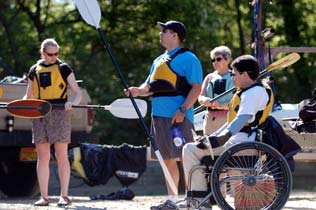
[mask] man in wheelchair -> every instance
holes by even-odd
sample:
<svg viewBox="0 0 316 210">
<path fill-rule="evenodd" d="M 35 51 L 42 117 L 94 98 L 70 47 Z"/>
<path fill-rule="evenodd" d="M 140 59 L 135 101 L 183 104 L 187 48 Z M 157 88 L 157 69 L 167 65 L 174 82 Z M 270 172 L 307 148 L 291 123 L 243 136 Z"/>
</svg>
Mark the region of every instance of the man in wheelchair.
<svg viewBox="0 0 316 210">
<path fill-rule="evenodd" d="M 189 174 L 191 170 L 198 165 L 201 165 L 201 160 L 206 156 L 219 156 L 223 150 L 239 142 L 254 141 L 256 136 L 256 128 L 267 119 L 273 104 L 273 94 L 269 86 L 258 81 L 257 81 L 259 74 L 259 66 L 257 61 L 252 55 L 244 55 L 235 59 L 231 64 L 232 68 L 231 75 L 232 79 L 237 90 L 230 102 L 229 109 L 227 116 L 227 123 L 218 130 L 209 136 L 198 137 L 194 143 L 189 143 L 184 146 L 182 156 L 183 154 L 185 180 L 193 180 L 187 192 L 187 196 L 198 197 L 204 197 L 208 189 L 208 186 L 204 171 L 198 170 L 191 174 Z M 198 208 L 203 209 L 212 209 L 207 203 Z"/>
</svg>

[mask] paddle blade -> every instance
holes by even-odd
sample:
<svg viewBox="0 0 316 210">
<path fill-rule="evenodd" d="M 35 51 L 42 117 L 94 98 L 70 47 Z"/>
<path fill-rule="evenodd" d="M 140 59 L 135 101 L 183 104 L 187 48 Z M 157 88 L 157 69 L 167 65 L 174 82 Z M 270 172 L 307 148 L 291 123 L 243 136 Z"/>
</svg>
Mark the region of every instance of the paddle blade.
<svg viewBox="0 0 316 210">
<path fill-rule="evenodd" d="M 280 68 L 284 68 L 289 66 L 293 64 L 299 60 L 300 59 L 300 55 L 297 53 L 292 53 L 280 59 L 275 62 L 274 62 L 268 66 L 267 71 L 269 72 L 276 69 Z"/>
<path fill-rule="evenodd" d="M 0 88 L 0 98 L 1 98 L 3 91 L 1 87 Z"/>
<path fill-rule="evenodd" d="M 75 0 L 75 3 L 78 9 L 81 16 L 87 24 L 88 24 L 97 28 L 97 29 L 100 28 L 99 23 L 100 25 L 101 13 L 100 8 L 98 2 L 95 0 Z"/>
<path fill-rule="evenodd" d="M 104 108 L 105 110 L 109 110 L 113 115 L 120 118 L 131 119 L 135 119 L 139 118 L 137 113 L 130 99 L 125 98 L 123 99 L 118 99 L 113 102 L 112 102 L 110 106 L 105 106 Z M 146 116 L 147 108 L 147 102 L 141 99 L 134 99 L 142 117 Z"/>
<path fill-rule="evenodd" d="M 46 101 L 42 100 L 34 99 L 28 99 L 24 100 L 16 100 L 11 102 L 7 104 L 7 111 L 13 115 L 18 117 L 25 118 L 41 118 L 45 116 L 51 111 L 52 107 L 50 103 Z"/>
</svg>

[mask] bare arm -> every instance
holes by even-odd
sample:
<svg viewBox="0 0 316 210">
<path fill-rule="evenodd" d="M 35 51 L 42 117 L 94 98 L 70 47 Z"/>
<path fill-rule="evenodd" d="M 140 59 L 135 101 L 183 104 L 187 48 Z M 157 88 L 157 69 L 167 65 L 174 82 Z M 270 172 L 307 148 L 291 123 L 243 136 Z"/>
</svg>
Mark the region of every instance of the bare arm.
<svg viewBox="0 0 316 210">
<path fill-rule="evenodd" d="M 212 98 L 208 97 L 207 94 L 207 87 L 212 77 L 211 78 L 211 74 L 209 74 L 204 80 L 202 86 L 201 92 L 198 98 L 198 102 L 202 105 L 206 106 L 207 107 L 211 107 L 213 109 L 228 110 L 228 107 L 229 103 L 224 103 L 222 104 L 216 101 L 212 102 L 210 102 Z"/>
<path fill-rule="evenodd" d="M 129 87 L 128 90 L 124 89 L 124 93 L 127 95 L 131 95 L 130 94 L 134 97 L 143 96 L 147 96 L 153 94 L 150 92 L 150 88 L 148 84 L 146 83 L 144 83 L 138 87 Z"/>
<path fill-rule="evenodd" d="M 198 83 L 192 83 L 191 85 L 192 87 L 182 106 L 186 107 L 188 109 L 192 106 L 193 106 L 196 101 L 198 98 L 201 91 L 201 89 L 202 85 Z M 179 111 L 181 110 L 177 110 L 172 119 L 172 123 L 177 122 L 183 122 L 185 114 L 181 112 Z"/>
<path fill-rule="evenodd" d="M 71 102 L 66 102 L 65 106 L 65 110 L 70 110 L 72 105 L 77 105 L 81 102 L 82 98 L 82 93 L 79 86 L 78 85 L 76 81 L 74 73 L 72 72 L 67 78 L 68 85 L 69 85 L 72 90 L 74 91 L 75 95 L 75 97 L 73 101 Z"/>
<path fill-rule="evenodd" d="M 210 80 L 210 76 L 208 75 L 204 80 L 202 86 L 200 94 L 198 97 L 198 102 L 202 105 L 207 106 L 211 106 L 210 99 L 211 98 L 207 97 L 207 86 Z"/>
<path fill-rule="evenodd" d="M 28 78 L 27 89 L 26 88 L 26 93 L 23 97 L 23 99 L 31 99 L 35 98 L 33 96 L 33 81 Z"/>
<path fill-rule="evenodd" d="M 216 101 L 212 102 L 211 105 L 212 109 L 227 110 L 228 110 L 229 106 L 229 103 L 222 103 L 222 104 Z"/>
</svg>

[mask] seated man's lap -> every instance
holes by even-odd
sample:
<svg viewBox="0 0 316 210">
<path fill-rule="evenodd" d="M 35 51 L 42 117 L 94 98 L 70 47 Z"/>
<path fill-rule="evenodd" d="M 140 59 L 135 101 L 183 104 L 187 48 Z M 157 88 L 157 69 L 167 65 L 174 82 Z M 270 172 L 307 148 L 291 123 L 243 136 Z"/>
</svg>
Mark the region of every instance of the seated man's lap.
<svg viewBox="0 0 316 210">
<path fill-rule="evenodd" d="M 205 177 L 205 171 L 203 170 L 196 170 L 192 175 L 192 177 L 188 177 L 191 170 L 195 167 L 199 165 L 201 165 L 201 161 L 203 157 L 212 155 L 210 149 L 201 149 L 196 146 L 198 144 L 195 142 L 192 143 L 189 143 L 185 145 L 182 152 L 184 172 L 186 180 L 190 179 L 193 180 L 191 184 L 191 190 L 205 190 L 207 189 L 207 185 Z M 254 141 L 256 134 L 254 133 L 251 135 L 249 137 L 247 133 L 240 132 L 233 136 L 232 136 L 224 146 L 212 149 L 213 155 L 216 156 L 220 156 L 221 153 L 226 149 L 236 144 L 241 142 Z"/>
</svg>

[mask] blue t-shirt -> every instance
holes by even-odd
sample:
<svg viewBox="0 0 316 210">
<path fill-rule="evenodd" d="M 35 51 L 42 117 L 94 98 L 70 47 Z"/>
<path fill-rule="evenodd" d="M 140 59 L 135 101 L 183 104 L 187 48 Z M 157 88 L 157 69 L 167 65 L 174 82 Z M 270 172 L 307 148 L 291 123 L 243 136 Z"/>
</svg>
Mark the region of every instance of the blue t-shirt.
<svg viewBox="0 0 316 210">
<path fill-rule="evenodd" d="M 189 84 L 196 83 L 200 83 L 201 85 L 203 79 L 202 68 L 201 64 L 197 57 L 191 52 L 187 51 L 179 54 L 169 63 L 172 69 L 176 73 L 181 76 L 185 76 Z M 180 96 L 161 96 L 152 98 L 152 116 L 156 116 L 163 117 L 172 118 L 179 107 L 184 103 L 185 99 L 183 96 L 179 95 Z M 167 52 L 157 57 L 154 61 L 151 67 L 149 76 L 147 77 L 146 82 L 148 85 L 150 82 L 150 78 L 155 68 L 155 64 L 162 58 L 168 57 L 172 55 L 178 51 L 182 47 L 179 47 L 169 52 Z M 185 117 L 193 123 L 194 113 L 193 106 L 188 109 L 185 115 Z"/>
</svg>

